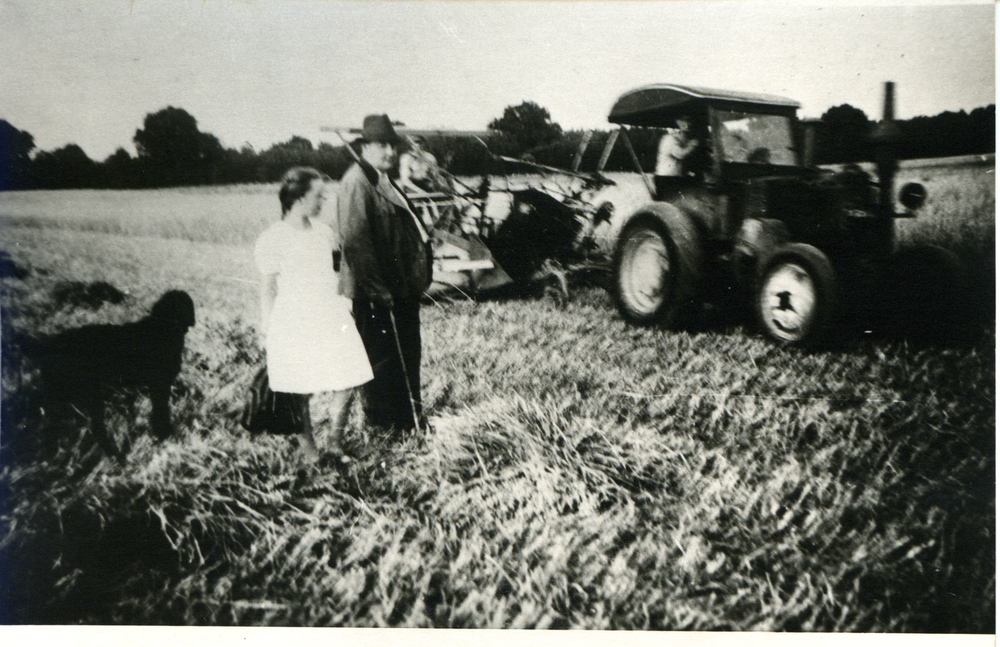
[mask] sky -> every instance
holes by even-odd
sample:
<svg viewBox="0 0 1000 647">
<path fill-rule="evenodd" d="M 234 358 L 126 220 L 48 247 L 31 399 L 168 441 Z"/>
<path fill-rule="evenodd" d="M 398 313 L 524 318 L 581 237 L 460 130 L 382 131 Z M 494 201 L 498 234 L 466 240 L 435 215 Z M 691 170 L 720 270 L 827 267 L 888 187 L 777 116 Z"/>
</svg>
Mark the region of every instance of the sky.
<svg viewBox="0 0 1000 647">
<path fill-rule="evenodd" d="M 898 118 L 977 108 L 995 102 L 995 10 L 992 0 L 834 2 L 783 0 L 700 2 L 689 0 L 490 1 L 192 0 L 0 0 L 0 118 L 33 135 L 37 150 L 50 151 L 74 142 L 98 162 L 122 147 L 134 155 L 133 137 L 146 115 L 172 105 L 195 116 L 200 130 L 215 135 L 226 148 L 251 146 L 260 151 L 294 136 L 340 144 L 323 126 L 359 127 L 365 114 L 384 113 L 412 128 L 483 129 L 508 106 L 531 100 L 546 108 L 563 129 L 610 128 L 605 117 L 618 94 L 649 83 L 667 82 L 786 96 L 801 102 L 800 117 L 820 117 L 829 107 L 849 103 L 873 118 L 880 117 L 884 81 L 895 81 Z"/>
</svg>

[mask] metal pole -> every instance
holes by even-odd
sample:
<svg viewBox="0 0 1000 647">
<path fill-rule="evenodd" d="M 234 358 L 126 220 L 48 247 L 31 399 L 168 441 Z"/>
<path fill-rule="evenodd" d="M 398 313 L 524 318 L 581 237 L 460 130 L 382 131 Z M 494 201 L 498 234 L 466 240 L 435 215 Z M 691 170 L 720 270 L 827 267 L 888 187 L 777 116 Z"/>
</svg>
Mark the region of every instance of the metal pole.
<svg viewBox="0 0 1000 647">
<path fill-rule="evenodd" d="M 637 155 L 627 134 L 622 128 L 622 135 L 628 151 L 637 169 L 641 175 L 652 199 L 656 199 L 656 190 L 652 181 L 643 170 Z"/>
<path fill-rule="evenodd" d="M 357 152 L 352 148 L 350 144 L 340 131 L 336 130 L 335 132 L 340 139 L 351 156 L 359 163 L 361 162 L 361 159 Z"/>
<path fill-rule="evenodd" d="M 594 131 L 592 130 L 587 130 L 581 141 L 571 166 L 572 172 L 577 172 L 582 162 L 583 157 L 586 150 L 593 135 Z"/>
<path fill-rule="evenodd" d="M 607 163 L 615 143 L 620 133 L 625 128 L 623 127 L 611 132 L 603 150 L 597 166 L 596 172 L 602 174 Z"/>
<path fill-rule="evenodd" d="M 415 431 L 419 431 L 420 427 L 419 416 L 416 409 L 416 402 L 413 396 L 413 391 L 410 380 L 409 373 L 406 366 L 397 326 L 393 310 L 389 307 L 389 313 L 395 341 L 406 384 L 411 410 L 415 425 Z"/>
</svg>

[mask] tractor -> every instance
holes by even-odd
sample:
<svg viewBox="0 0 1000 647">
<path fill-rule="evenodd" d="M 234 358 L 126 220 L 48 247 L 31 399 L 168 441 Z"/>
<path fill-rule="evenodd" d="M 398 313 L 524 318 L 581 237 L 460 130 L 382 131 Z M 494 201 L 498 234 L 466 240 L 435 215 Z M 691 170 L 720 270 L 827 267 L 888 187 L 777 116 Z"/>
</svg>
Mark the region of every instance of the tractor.
<svg viewBox="0 0 1000 647">
<path fill-rule="evenodd" d="M 817 124 L 797 121 L 798 102 L 783 97 L 664 84 L 645 86 L 619 96 L 607 119 L 618 125 L 653 200 L 624 219 L 613 252 L 611 292 L 618 310 L 629 323 L 684 328 L 713 300 L 734 302 L 757 323 L 765 336 L 782 345 L 813 346 L 832 340 L 834 333 L 855 326 L 867 328 L 886 317 L 885 310 L 927 309 L 915 318 L 925 330 L 960 318 L 961 263 L 953 253 L 931 245 L 897 254 L 894 249 L 894 218 L 912 218 L 926 200 L 926 189 L 916 182 L 904 185 L 897 198 L 905 211 L 897 213 L 893 191 L 900 132 L 893 120 L 893 84 L 887 82 L 883 118 L 871 135 L 877 179 L 855 163 L 838 168 L 818 168 L 812 160 Z M 642 169 L 624 127 L 673 129 L 681 125 L 699 149 L 686 157 L 683 174 L 657 176 L 655 185 Z"/>
</svg>

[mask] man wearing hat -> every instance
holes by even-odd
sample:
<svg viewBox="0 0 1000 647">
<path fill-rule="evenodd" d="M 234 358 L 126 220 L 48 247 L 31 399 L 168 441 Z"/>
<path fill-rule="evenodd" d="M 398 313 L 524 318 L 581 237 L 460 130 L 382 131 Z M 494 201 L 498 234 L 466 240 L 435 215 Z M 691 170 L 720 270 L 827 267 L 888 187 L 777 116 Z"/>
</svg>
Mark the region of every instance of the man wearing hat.
<svg viewBox="0 0 1000 647">
<path fill-rule="evenodd" d="M 421 296 L 431 283 L 432 254 L 429 235 L 412 206 L 387 174 L 397 162 L 396 147 L 400 141 L 387 115 L 369 115 L 364 119 L 360 143 L 360 157 L 340 181 L 338 201 L 338 224 L 343 256 L 340 278 L 340 293 L 353 300 L 354 317 L 373 369 L 374 379 L 363 387 L 364 410 L 369 423 L 402 431 L 423 423 L 420 392 L 421 345 L 419 311 Z"/>
</svg>

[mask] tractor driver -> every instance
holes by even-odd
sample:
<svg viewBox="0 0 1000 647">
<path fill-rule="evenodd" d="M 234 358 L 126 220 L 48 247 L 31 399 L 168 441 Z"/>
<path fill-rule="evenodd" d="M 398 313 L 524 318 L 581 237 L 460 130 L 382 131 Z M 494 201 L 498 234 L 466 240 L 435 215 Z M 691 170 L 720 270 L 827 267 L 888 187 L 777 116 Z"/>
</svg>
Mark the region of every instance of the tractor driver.
<svg viewBox="0 0 1000 647">
<path fill-rule="evenodd" d="M 662 198 L 667 188 L 679 186 L 696 177 L 698 155 L 696 153 L 700 145 L 701 141 L 694 136 L 693 120 L 690 115 L 684 114 L 676 118 L 677 128 L 667 133 L 661 138 L 658 146 L 656 167 L 654 177 L 658 197 Z"/>
</svg>

